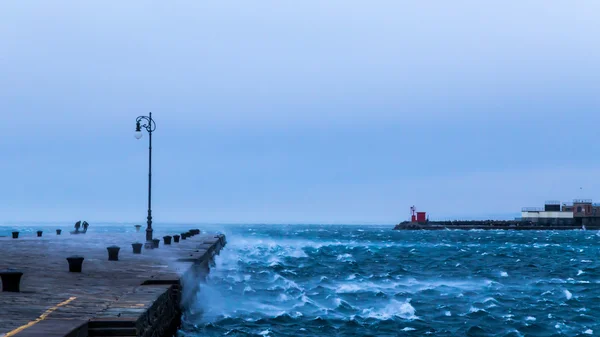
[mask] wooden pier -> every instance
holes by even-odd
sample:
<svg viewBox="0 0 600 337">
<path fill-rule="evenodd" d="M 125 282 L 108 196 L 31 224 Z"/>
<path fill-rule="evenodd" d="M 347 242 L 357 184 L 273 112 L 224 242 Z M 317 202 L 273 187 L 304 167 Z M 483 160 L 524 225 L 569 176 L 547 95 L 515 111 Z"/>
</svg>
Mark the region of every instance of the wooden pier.
<svg viewBox="0 0 600 337">
<path fill-rule="evenodd" d="M 136 240 L 130 235 L 96 235 L 89 232 L 85 235 L 68 235 L 47 234 L 39 238 L 34 235 L 21 236 L 17 239 L 0 238 L 0 269 L 12 268 L 23 273 L 20 285 L 20 292 L 0 292 L 0 337 L 59 336 L 79 337 L 94 336 L 131 336 L 160 337 L 171 336 L 180 324 L 182 297 L 192 296 L 197 289 L 199 280 L 207 275 L 214 256 L 226 245 L 225 236 L 202 233 L 166 246 L 162 240 L 158 249 L 142 250 L 142 254 L 133 254 L 132 243 Z M 77 255 L 85 257 L 81 273 L 70 272 L 66 257 Z M 118 261 L 108 261 L 107 246 L 120 246 Z"/>
</svg>

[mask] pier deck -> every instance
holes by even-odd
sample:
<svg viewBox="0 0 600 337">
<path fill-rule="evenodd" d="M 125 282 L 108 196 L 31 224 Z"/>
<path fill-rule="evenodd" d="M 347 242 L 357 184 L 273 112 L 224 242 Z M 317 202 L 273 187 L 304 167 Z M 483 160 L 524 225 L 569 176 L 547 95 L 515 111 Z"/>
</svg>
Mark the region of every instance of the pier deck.
<svg viewBox="0 0 600 337">
<path fill-rule="evenodd" d="M 13 268 L 23 272 L 19 293 L 0 292 L 0 336 L 9 337 L 16 335 L 23 337 L 36 335 L 53 336 L 150 336 L 161 337 L 177 323 L 180 315 L 179 304 L 181 298 L 180 281 L 185 274 L 200 270 L 208 271 L 209 259 L 225 245 L 225 238 L 203 233 L 170 245 L 164 245 L 162 239 L 158 249 L 142 250 L 142 254 L 133 254 L 131 243 L 136 241 L 129 236 L 119 235 L 99 235 L 89 232 L 85 235 L 55 234 L 46 234 L 42 237 L 0 238 L 0 269 Z M 85 257 L 82 273 L 70 273 L 66 258 L 73 255 Z M 106 246 L 120 245 L 119 261 L 109 261 Z"/>
</svg>

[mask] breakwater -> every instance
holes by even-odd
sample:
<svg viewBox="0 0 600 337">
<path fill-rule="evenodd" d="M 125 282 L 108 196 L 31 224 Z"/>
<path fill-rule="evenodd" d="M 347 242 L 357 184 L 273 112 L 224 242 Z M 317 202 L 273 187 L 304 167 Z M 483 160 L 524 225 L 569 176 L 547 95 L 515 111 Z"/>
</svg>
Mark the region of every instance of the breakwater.
<svg viewBox="0 0 600 337">
<path fill-rule="evenodd" d="M 40 237 L 33 235 L 20 235 L 15 240 L 11 237 L 0 238 L 0 275 L 5 274 L 2 285 L 5 291 L 11 282 L 10 273 L 22 273 L 17 292 L 0 292 L 0 336 L 6 337 L 53 336 L 85 337 L 90 336 L 132 336 L 155 337 L 173 336 L 179 326 L 182 308 L 187 301 L 192 301 L 198 290 L 199 280 L 205 278 L 214 262 L 214 257 L 227 243 L 224 235 L 202 233 L 198 230 L 191 230 L 178 236 L 175 243 L 175 235 L 161 238 L 158 249 L 142 250 L 140 254 L 134 254 L 131 237 L 122 233 L 76 235 L 48 233 Z M 80 272 L 73 272 L 67 258 L 76 256 L 84 257 Z"/>
<path fill-rule="evenodd" d="M 530 221 L 512 220 L 472 220 L 470 221 L 431 221 L 423 223 L 411 222 L 406 221 L 396 225 L 393 229 L 398 230 L 444 230 L 448 229 L 465 230 L 479 229 L 486 230 L 573 230 L 582 229 L 582 226 L 574 225 L 561 225 L 541 224 Z M 596 230 L 600 229 L 600 224 L 587 224 L 585 229 Z"/>
</svg>

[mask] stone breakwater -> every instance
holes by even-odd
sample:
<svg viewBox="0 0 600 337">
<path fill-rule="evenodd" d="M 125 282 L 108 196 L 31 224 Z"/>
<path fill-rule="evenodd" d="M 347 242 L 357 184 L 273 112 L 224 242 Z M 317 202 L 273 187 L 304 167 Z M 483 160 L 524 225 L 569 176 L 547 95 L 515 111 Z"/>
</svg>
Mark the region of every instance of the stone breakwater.
<svg viewBox="0 0 600 337">
<path fill-rule="evenodd" d="M 206 277 L 214 263 L 214 257 L 226 244 L 225 235 L 205 234 L 197 230 L 191 230 L 187 239 L 167 244 L 160 243 L 159 249 L 143 250 L 141 254 L 133 254 L 131 238 L 126 235 L 107 235 L 49 236 L 45 237 L 21 236 L 17 239 L 0 238 L 0 270 L 13 269 L 23 273 L 20 283 L 20 292 L 0 292 L 0 337 L 55 336 L 83 337 L 92 336 L 132 336 L 155 337 L 173 336 L 179 326 L 182 309 L 187 301 L 191 301 L 198 290 L 200 280 Z M 69 272 L 69 265 L 66 258 L 74 255 L 84 256 L 81 272 Z M 109 261 L 107 247 L 116 245 L 120 247 L 118 261 Z"/>
<path fill-rule="evenodd" d="M 467 230 L 477 229 L 488 230 L 573 230 L 582 229 L 582 227 L 573 225 L 569 226 L 549 225 L 542 225 L 529 221 L 509 220 L 505 221 L 501 220 L 475 220 L 471 221 L 433 221 L 422 223 L 408 222 L 408 221 L 398 224 L 393 228 L 396 230 L 444 230 L 448 229 Z M 600 224 L 598 225 L 586 225 L 586 229 L 595 230 L 600 229 Z"/>
</svg>

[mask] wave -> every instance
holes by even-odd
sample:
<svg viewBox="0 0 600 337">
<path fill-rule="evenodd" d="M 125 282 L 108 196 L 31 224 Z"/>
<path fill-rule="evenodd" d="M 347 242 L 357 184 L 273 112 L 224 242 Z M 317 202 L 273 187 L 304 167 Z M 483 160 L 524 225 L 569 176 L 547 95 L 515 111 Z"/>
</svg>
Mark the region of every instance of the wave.
<svg viewBox="0 0 600 337">
<path fill-rule="evenodd" d="M 257 335 L 268 330 L 268 335 L 361 335 L 394 334 L 401 331 L 423 335 L 429 332 L 453 331 L 461 334 L 481 328 L 487 332 L 496 331 L 501 335 L 528 335 L 533 328 L 550 326 L 553 330 L 568 335 L 580 334 L 593 327 L 580 309 L 595 310 L 593 300 L 600 298 L 595 279 L 600 275 L 600 268 L 596 267 L 592 240 L 578 233 L 504 233 L 448 231 L 432 232 L 397 232 L 365 229 L 361 233 L 355 229 L 303 228 L 295 229 L 291 226 L 284 231 L 271 226 L 267 230 L 256 227 L 240 236 L 228 236 L 228 245 L 216 259 L 216 266 L 201 289 L 197 301 L 202 317 L 195 320 L 201 332 L 216 336 L 235 329 L 230 335 Z M 501 326 L 507 321 L 524 325 L 519 333 Z M 553 326 L 564 320 L 571 322 L 557 330 Z M 543 310 L 552 310 L 553 316 L 547 318 Z M 432 330 L 425 330 L 424 321 L 432 325 Z"/>
<path fill-rule="evenodd" d="M 412 320 L 419 319 L 415 314 L 416 310 L 410 303 L 410 298 L 406 302 L 401 302 L 393 300 L 383 308 L 370 308 L 361 310 L 364 317 L 377 319 L 380 320 L 388 320 L 394 317 L 398 317 L 403 319 Z"/>
</svg>

